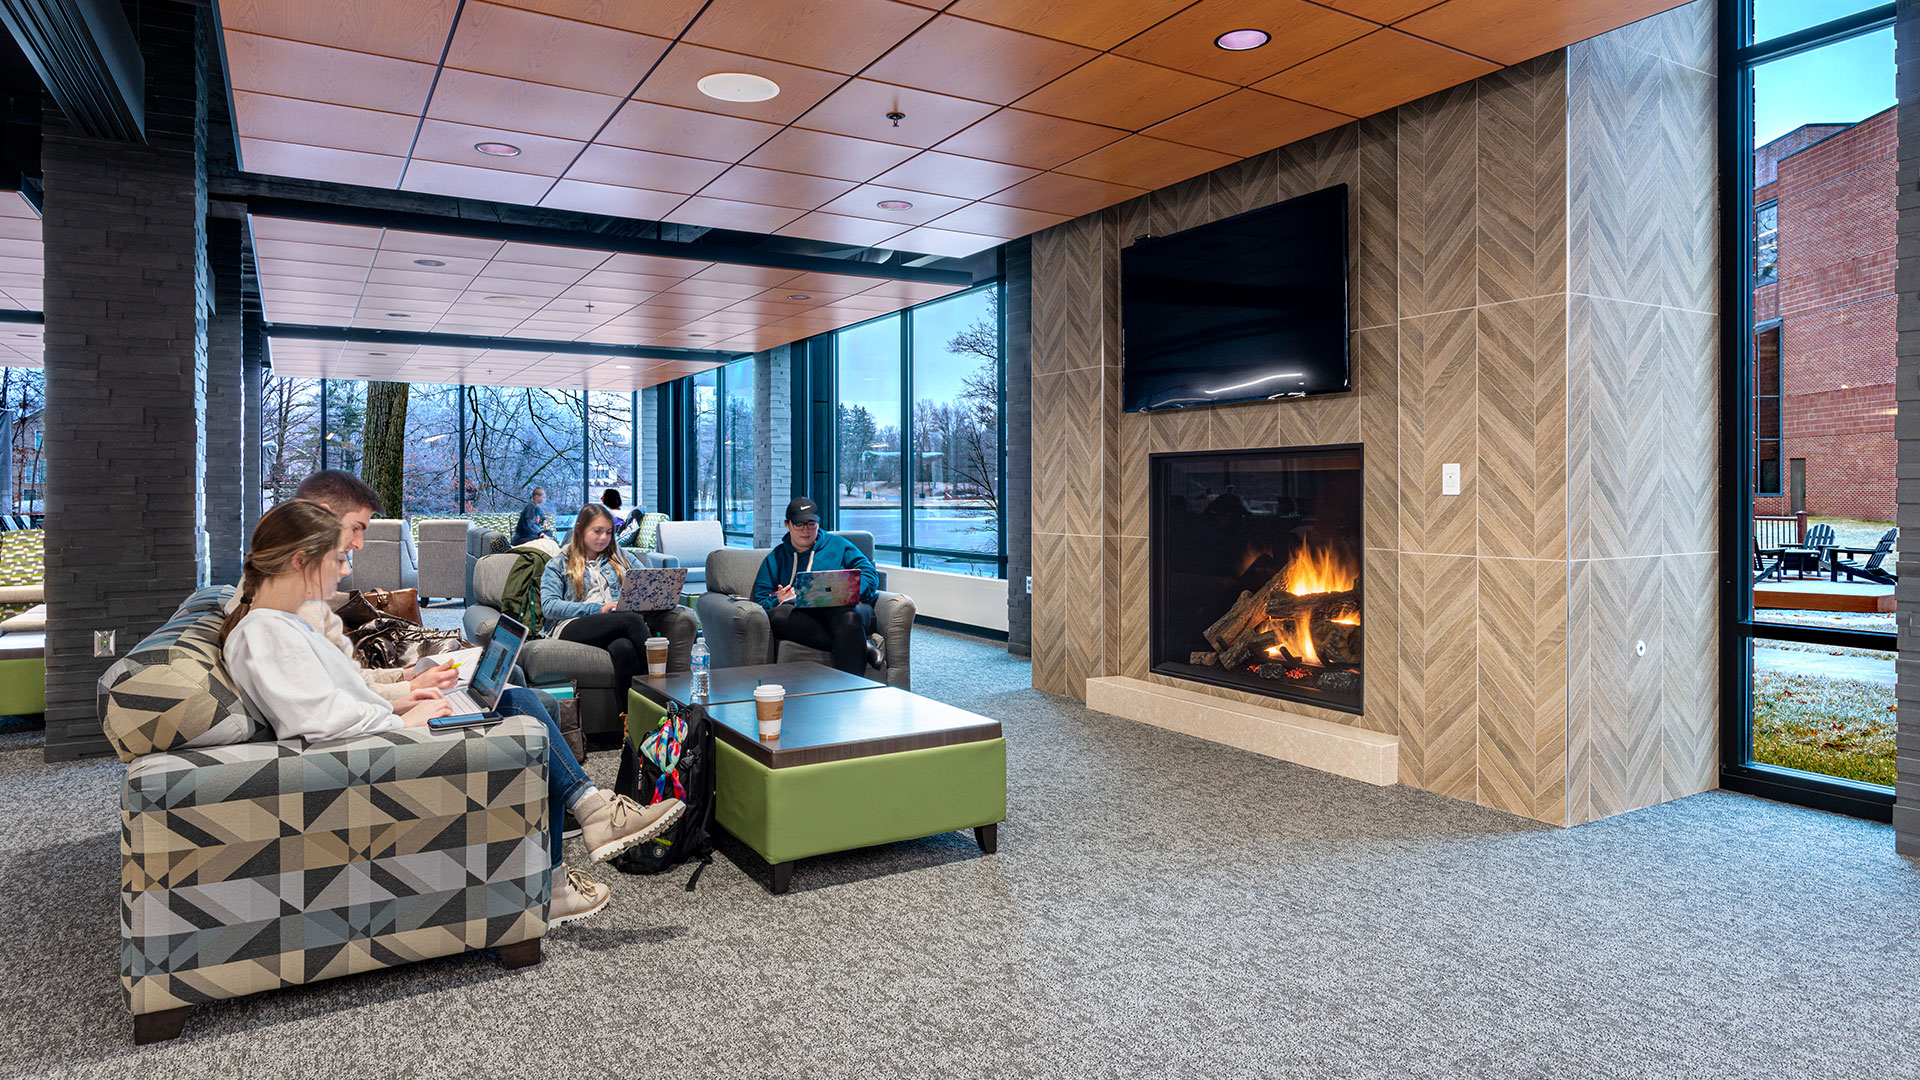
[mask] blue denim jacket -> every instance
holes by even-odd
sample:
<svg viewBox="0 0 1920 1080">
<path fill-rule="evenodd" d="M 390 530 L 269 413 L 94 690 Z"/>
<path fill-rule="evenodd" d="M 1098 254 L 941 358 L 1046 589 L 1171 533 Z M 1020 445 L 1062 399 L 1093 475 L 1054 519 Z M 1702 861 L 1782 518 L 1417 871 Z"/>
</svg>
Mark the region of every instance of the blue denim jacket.
<svg viewBox="0 0 1920 1080">
<path fill-rule="evenodd" d="M 565 551 L 547 562 L 541 581 L 541 599 L 542 633 L 551 635 L 563 620 L 599 613 L 599 605 L 574 598 L 571 579 L 565 574 L 566 556 Z M 618 599 L 621 581 L 620 573 L 605 556 L 587 565 L 585 573 L 589 575 L 597 574 L 606 580 L 612 598 Z"/>
</svg>

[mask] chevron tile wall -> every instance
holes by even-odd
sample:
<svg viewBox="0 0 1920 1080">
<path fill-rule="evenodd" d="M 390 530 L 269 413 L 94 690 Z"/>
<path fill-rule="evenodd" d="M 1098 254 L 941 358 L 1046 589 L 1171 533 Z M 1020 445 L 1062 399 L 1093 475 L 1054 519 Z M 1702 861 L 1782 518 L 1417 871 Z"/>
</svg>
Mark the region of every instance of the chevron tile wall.
<svg viewBox="0 0 1920 1080">
<path fill-rule="evenodd" d="M 1033 237 L 1034 685 L 1078 697 L 1088 675 L 1126 674 L 1259 705 L 1270 700 L 1146 673 L 1148 456 L 1152 453 L 1352 442 L 1364 444 L 1367 646 L 1371 658 L 1361 716 L 1287 708 L 1400 736 L 1402 782 L 1554 824 L 1577 824 L 1713 787 L 1717 770 L 1715 652 L 1716 351 L 1713 0 L 1694 4 L 1048 230 Z M 1118 413 L 1118 257 L 1133 237 L 1186 229 L 1340 183 L 1350 185 L 1353 393 L 1142 416 Z M 1462 495 L 1438 495 L 1443 463 L 1462 465 Z"/>
</svg>

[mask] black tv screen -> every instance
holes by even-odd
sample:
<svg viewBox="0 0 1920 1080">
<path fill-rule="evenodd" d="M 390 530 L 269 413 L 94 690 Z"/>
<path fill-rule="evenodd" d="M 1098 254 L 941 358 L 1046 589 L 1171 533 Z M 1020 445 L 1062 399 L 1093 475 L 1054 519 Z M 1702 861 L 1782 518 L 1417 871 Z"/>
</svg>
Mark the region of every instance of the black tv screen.
<svg viewBox="0 0 1920 1080">
<path fill-rule="evenodd" d="M 1168 236 L 1141 239 L 1121 252 L 1121 302 L 1124 409 L 1141 411 L 1349 391 L 1351 387 L 1348 346 L 1348 189 L 1344 184 Z"/>
</svg>

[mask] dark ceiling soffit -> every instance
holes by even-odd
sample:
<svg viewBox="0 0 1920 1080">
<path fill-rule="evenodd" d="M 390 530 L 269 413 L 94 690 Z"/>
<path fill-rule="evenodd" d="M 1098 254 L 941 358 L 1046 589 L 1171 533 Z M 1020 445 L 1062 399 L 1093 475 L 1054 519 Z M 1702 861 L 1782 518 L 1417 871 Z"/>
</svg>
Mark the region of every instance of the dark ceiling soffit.
<svg viewBox="0 0 1920 1080">
<path fill-rule="evenodd" d="M 144 62 L 137 39 L 118 0 L 0 0 L 0 17 L 70 123 L 85 137 L 144 143 Z"/>
<path fill-rule="evenodd" d="M 347 327 L 267 323 L 263 329 L 269 337 L 362 344 L 413 345 L 474 349 L 509 349 L 517 351 L 631 357 L 650 360 L 701 363 L 728 363 L 745 354 L 749 350 L 726 351 L 668 348 L 575 341 L 560 341 Z"/>
<path fill-rule="evenodd" d="M 870 263 L 801 254 L 583 232 L 556 227 L 446 216 L 410 211 L 350 206 L 224 191 L 216 196 L 245 202 L 253 214 L 307 221 L 432 233 L 487 240 L 523 243 L 868 278 L 964 287 L 974 284 L 973 275 L 960 271 Z"/>
<path fill-rule="evenodd" d="M 6 309 L 0 309 L 0 324 L 25 324 L 44 325 L 45 320 L 43 312 Z"/>
</svg>

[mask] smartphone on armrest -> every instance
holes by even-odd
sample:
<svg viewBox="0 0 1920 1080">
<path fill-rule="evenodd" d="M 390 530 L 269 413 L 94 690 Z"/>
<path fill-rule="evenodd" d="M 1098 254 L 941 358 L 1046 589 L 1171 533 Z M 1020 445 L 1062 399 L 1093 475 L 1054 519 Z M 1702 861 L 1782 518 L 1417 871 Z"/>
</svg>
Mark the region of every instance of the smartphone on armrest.
<svg viewBox="0 0 1920 1080">
<path fill-rule="evenodd" d="M 469 713 L 431 718 L 428 722 L 429 729 L 433 731 L 447 731 L 486 726 L 499 722 L 500 717 L 481 713 Z"/>
</svg>

